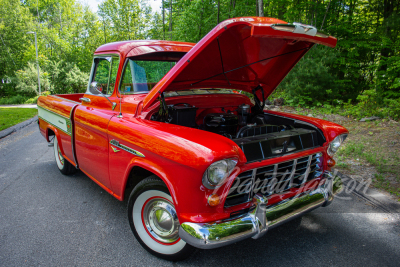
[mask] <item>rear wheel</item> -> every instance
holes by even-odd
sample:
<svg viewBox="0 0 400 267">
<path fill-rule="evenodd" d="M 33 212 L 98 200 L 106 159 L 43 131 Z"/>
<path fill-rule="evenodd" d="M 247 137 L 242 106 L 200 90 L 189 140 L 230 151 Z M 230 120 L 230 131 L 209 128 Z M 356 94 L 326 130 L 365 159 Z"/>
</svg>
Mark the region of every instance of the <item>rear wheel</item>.
<svg viewBox="0 0 400 267">
<path fill-rule="evenodd" d="M 176 261 L 183 260 L 191 256 L 195 249 L 180 238 L 178 233 L 180 225 L 178 219 L 172 199 L 166 186 L 162 181 L 155 176 L 150 176 L 138 184 L 132 191 L 128 201 L 128 215 L 131 228 L 136 238 L 143 247 L 152 254 L 156 256 L 167 260 Z"/>
<path fill-rule="evenodd" d="M 64 174 L 64 175 L 68 175 L 72 174 L 76 172 L 76 169 L 71 163 L 64 159 L 64 158 L 62 155 L 58 142 L 56 135 L 54 138 L 54 154 L 58 169 L 59 167 L 60 172 Z"/>
</svg>

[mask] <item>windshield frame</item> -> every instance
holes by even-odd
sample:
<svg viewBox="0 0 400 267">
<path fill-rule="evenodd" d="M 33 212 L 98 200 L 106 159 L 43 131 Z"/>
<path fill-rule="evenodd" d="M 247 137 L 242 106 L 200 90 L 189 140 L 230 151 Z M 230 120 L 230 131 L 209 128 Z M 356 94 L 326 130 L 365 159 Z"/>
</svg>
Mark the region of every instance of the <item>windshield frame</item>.
<svg viewBox="0 0 400 267">
<path fill-rule="evenodd" d="M 125 70 L 128 64 L 129 64 L 129 60 L 138 61 L 150 61 L 157 62 L 155 61 L 168 62 L 173 62 L 174 64 L 163 77 L 178 63 L 180 59 L 179 60 L 175 59 L 171 60 L 166 59 L 158 60 L 148 58 L 148 54 L 146 57 L 142 56 L 126 57 L 123 65 L 120 77 L 119 76 L 118 93 L 120 95 L 130 95 L 143 94 L 147 94 L 152 91 L 155 86 L 153 88 L 148 91 L 140 91 L 134 92 L 134 91 L 127 93 L 121 91 L 121 88 L 123 80 L 125 74 Z M 159 82 L 159 81 L 157 81 L 156 86 Z M 160 82 L 163 79 L 161 77 Z M 184 55 L 182 52 L 182 56 Z"/>
</svg>

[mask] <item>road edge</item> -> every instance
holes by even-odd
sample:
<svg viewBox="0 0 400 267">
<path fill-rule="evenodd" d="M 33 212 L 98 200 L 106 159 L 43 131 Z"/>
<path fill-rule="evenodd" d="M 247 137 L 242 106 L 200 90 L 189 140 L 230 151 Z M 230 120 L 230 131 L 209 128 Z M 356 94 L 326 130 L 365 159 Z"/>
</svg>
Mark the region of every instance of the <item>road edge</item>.
<svg viewBox="0 0 400 267">
<path fill-rule="evenodd" d="M 391 196 L 383 193 L 377 189 L 368 186 L 368 187 L 364 184 L 362 184 L 358 181 L 338 171 L 337 175 L 342 179 L 343 185 L 350 189 L 352 188 L 356 190 L 351 190 L 351 193 L 357 197 L 363 199 L 371 204 L 376 207 L 388 213 L 396 214 L 400 214 L 400 203 L 391 198 Z M 358 190 L 362 188 L 364 190 Z"/>
<path fill-rule="evenodd" d="M 0 131 L 0 139 L 2 139 L 15 132 L 25 127 L 38 120 L 38 116 L 36 114 L 36 116 L 32 118 L 17 124 L 8 128 L 4 130 Z"/>
</svg>

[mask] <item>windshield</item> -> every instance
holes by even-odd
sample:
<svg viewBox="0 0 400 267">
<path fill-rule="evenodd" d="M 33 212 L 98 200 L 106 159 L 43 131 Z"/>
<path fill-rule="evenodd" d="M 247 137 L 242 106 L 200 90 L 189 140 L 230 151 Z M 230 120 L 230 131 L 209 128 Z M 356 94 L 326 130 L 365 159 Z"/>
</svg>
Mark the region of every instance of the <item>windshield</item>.
<svg viewBox="0 0 400 267">
<path fill-rule="evenodd" d="M 175 61 L 149 61 L 128 59 L 128 61 L 125 67 L 122 80 L 120 87 L 120 92 L 126 94 L 130 94 L 138 92 L 147 92 L 151 90 L 165 75 L 176 63 Z"/>
</svg>

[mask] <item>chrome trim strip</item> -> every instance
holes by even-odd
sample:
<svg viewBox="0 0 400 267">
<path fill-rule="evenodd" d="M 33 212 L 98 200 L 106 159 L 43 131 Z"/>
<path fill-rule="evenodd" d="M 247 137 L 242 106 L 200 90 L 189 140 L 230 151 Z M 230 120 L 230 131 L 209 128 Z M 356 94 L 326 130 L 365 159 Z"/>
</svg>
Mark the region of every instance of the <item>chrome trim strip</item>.
<svg viewBox="0 0 400 267">
<path fill-rule="evenodd" d="M 117 141 L 113 139 L 111 141 L 110 139 L 110 144 L 119 148 L 136 156 L 143 157 L 145 157 L 145 155 L 138 151 L 126 146 L 121 144 Z"/>
<path fill-rule="evenodd" d="M 334 182 L 333 174 L 327 171 L 325 175 L 327 182 L 316 189 L 282 201 L 267 208 L 267 199 L 257 193 L 253 199 L 256 204 L 256 208 L 247 214 L 238 218 L 225 220 L 221 222 L 199 223 L 185 222 L 181 224 L 179 231 L 180 238 L 192 246 L 203 249 L 210 249 L 225 246 L 251 237 L 255 239 L 262 237 L 268 230 L 273 228 L 313 210 L 321 206 L 327 206 L 332 202 L 334 195 L 340 193 L 343 187 L 340 178 L 336 177 Z"/>
<path fill-rule="evenodd" d="M 78 104 L 80 103 L 69 99 L 68 99 L 55 95 L 48 95 L 52 97 L 53 97 L 66 101 L 71 102 L 75 104 L 78 103 Z"/>
<path fill-rule="evenodd" d="M 219 89 L 206 88 L 202 89 L 196 89 L 190 90 L 174 91 L 164 92 L 164 96 L 167 97 L 183 96 L 192 95 L 200 95 L 219 94 L 232 94 L 237 95 L 237 93 L 235 93 L 231 90 L 233 89 Z M 244 95 L 245 94 L 239 93 L 240 95 Z"/>
<path fill-rule="evenodd" d="M 78 163 L 75 154 L 75 144 L 74 137 L 75 129 L 75 125 L 74 121 L 72 117 L 74 112 L 74 109 L 80 104 L 77 104 L 73 106 L 70 112 L 71 131 L 71 143 L 73 159 L 75 163 L 75 166 L 78 170 Z"/>
<path fill-rule="evenodd" d="M 55 112 L 51 110 L 38 105 L 37 107 L 49 112 L 50 112 L 56 115 L 64 118 L 69 119 L 69 117 L 63 115 Z"/>
</svg>

